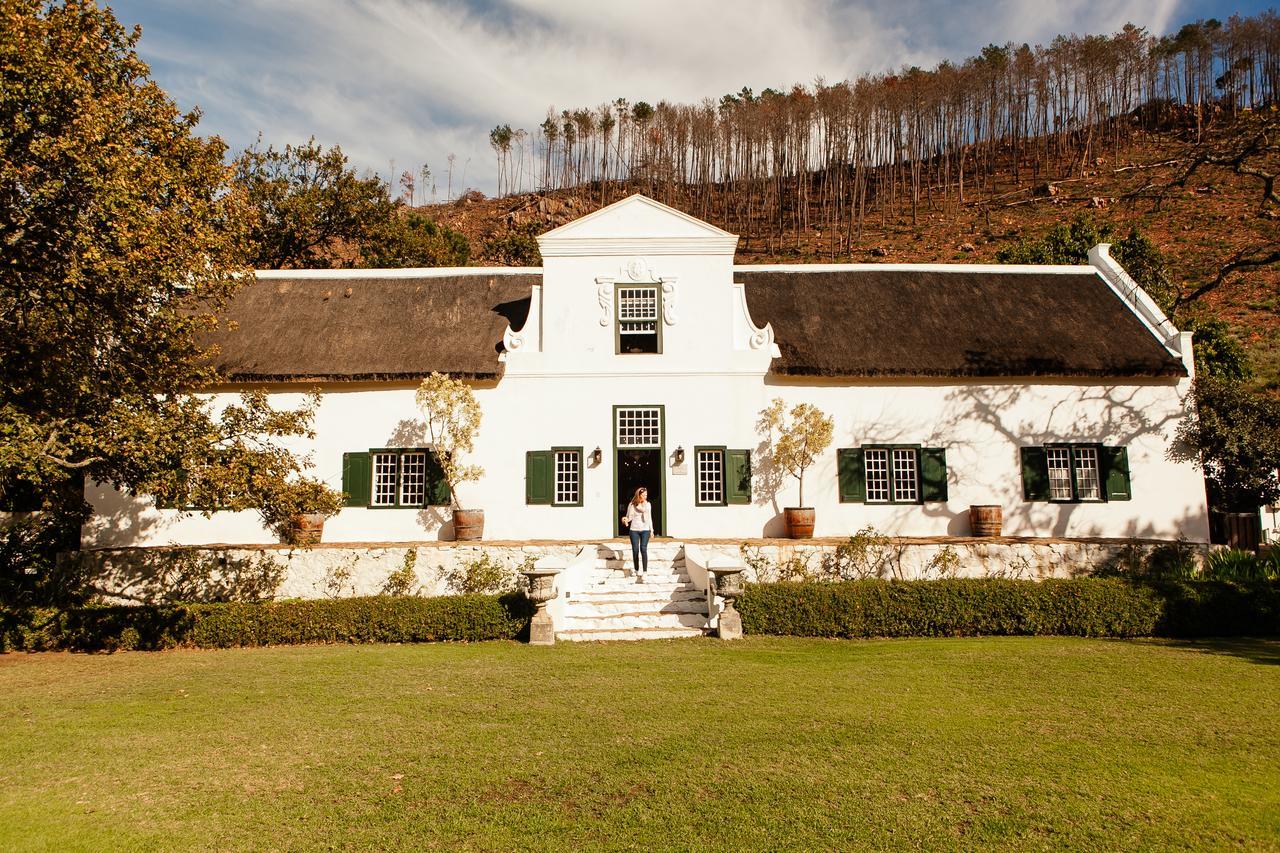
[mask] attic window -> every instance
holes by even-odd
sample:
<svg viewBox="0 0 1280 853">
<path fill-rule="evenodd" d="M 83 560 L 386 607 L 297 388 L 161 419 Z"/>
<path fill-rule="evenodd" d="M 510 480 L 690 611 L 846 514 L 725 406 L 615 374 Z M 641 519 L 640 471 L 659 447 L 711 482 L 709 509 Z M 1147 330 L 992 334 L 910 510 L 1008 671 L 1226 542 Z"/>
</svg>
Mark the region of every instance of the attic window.
<svg viewBox="0 0 1280 853">
<path fill-rule="evenodd" d="M 660 331 L 660 292 L 657 285 L 645 285 L 639 286 L 627 285 L 619 288 L 617 294 L 617 351 L 621 354 L 653 354 L 661 352 Z"/>
</svg>

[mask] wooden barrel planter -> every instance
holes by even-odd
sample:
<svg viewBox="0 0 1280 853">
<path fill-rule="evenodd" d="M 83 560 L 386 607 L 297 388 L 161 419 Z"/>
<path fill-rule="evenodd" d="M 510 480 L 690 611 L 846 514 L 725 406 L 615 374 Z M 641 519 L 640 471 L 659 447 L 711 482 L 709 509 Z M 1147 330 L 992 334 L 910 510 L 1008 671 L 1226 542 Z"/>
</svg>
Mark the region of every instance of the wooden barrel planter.
<svg viewBox="0 0 1280 853">
<path fill-rule="evenodd" d="M 1002 507 L 998 505 L 972 505 L 969 509 L 969 515 L 972 535 L 978 537 L 999 537 L 1002 532 Z"/>
<path fill-rule="evenodd" d="M 473 510 L 455 509 L 452 514 L 452 518 L 454 526 L 454 537 L 456 541 L 474 541 L 482 539 L 484 526 L 484 510 Z"/>
<path fill-rule="evenodd" d="M 789 507 L 783 509 L 788 537 L 792 539 L 812 539 L 815 522 L 816 512 L 814 508 L 801 508 Z"/>
<path fill-rule="evenodd" d="M 317 513 L 303 513 L 291 517 L 287 529 L 287 536 L 288 544 L 299 545 L 312 545 L 321 543 L 326 515 Z"/>
</svg>

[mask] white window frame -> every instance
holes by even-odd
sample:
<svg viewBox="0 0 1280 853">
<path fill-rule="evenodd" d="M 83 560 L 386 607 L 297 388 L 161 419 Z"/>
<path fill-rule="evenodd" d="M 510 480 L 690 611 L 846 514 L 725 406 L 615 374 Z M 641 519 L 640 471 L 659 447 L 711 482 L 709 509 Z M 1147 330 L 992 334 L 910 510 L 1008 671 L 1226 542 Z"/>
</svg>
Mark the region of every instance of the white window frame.
<svg viewBox="0 0 1280 853">
<path fill-rule="evenodd" d="M 663 413 L 661 406 L 627 406 L 615 408 L 615 446 L 620 449 L 641 449 L 660 448 L 662 444 Z"/>
<path fill-rule="evenodd" d="M 725 448 L 711 447 L 699 447 L 694 450 L 696 506 L 719 506 L 727 504 L 727 489 L 726 476 L 727 454 Z"/>
<path fill-rule="evenodd" d="M 372 462 L 372 480 L 370 502 L 370 507 L 394 507 L 398 505 L 399 485 L 399 453 L 393 451 L 371 452 Z"/>
<path fill-rule="evenodd" d="M 553 475 L 553 495 L 552 504 L 558 506 L 579 506 L 583 505 L 582 494 L 582 457 L 583 451 L 579 448 L 553 448 L 552 453 Z"/>
<path fill-rule="evenodd" d="M 616 346 L 618 354 L 629 355 L 660 354 L 662 349 L 662 339 L 661 335 L 662 317 L 661 303 L 662 297 L 661 285 L 656 283 L 617 285 L 615 297 Z M 651 338 L 653 342 L 653 352 L 630 353 L 624 345 L 627 339 Z"/>
<path fill-rule="evenodd" d="M 1055 444 L 1044 446 L 1049 482 L 1049 503 L 1105 503 L 1102 457 L 1099 446 L 1094 444 Z"/>
<path fill-rule="evenodd" d="M 914 505 L 923 503 L 922 462 L 922 448 L 917 445 L 863 445 L 861 449 L 863 454 L 864 499 L 865 503 Z"/>
</svg>

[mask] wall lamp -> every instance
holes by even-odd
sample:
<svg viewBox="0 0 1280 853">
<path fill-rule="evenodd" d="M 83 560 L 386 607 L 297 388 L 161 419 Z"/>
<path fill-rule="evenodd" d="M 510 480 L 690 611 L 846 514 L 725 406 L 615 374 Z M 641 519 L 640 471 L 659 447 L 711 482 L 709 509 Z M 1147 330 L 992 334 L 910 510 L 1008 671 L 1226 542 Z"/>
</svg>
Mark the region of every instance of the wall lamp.
<svg viewBox="0 0 1280 853">
<path fill-rule="evenodd" d="M 602 461 L 602 450 L 598 445 L 591 453 L 591 458 L 593 465 L 600 465 Z"/>
<path fill-rule="evenodd" d="M 680 465 L 684 463 L 685 457 L 685 452 L 682 446 L 678 446 L 674 455 L 675 464 Z"/>
</svg>

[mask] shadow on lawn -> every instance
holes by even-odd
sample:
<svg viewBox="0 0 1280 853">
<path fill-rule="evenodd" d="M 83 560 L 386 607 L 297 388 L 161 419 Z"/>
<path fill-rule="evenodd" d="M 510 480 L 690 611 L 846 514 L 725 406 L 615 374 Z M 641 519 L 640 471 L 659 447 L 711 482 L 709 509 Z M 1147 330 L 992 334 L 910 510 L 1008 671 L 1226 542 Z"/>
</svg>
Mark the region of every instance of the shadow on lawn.
<svg viewBox="0 0 1280 853">
<path fill-rule="evenodd" d="M 1270 665 L 1280 665 L 1280 640 L 1255 638 L 1222 638 L 1218 639 L 1167 640 L 1163 643 L 1170 647 L 1203 652 L 1209 654 L 1239 657 L 1257 664 Z"/>
</svg>

